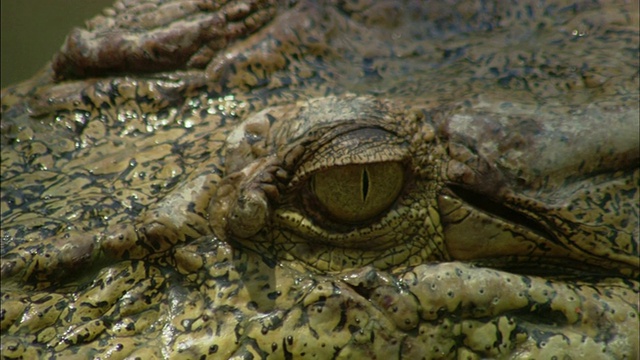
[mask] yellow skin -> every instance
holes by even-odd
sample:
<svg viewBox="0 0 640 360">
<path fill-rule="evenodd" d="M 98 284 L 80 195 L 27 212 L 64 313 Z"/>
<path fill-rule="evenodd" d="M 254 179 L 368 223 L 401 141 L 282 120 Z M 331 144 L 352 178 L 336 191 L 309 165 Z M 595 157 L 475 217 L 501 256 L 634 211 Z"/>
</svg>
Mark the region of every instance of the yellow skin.
<svg viewBox="0 0 640 360">
<path fill-rule="evenodd" d="M 158 7 L 116 5 L 88 23 L 88 30 L 74 30 L 52 64 L 31 80 L 2 92 L 2 311 L 2 356 L 9 358 L 243 358 L 466 359 L 495 358 L 636 358 L 638 354 L 639 137 L 638 80 L 638 4 L 516 4 L 488 6 L 467 2 L 423 4 L 303 2 L 295 3 L 168 4 Z"/>
</svg>

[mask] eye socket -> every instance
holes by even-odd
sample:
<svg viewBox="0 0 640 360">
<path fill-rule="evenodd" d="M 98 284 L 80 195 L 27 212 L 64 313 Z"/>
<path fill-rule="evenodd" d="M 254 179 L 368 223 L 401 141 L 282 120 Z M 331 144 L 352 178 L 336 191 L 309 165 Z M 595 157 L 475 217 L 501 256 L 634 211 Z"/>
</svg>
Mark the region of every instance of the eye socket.
<svg viewBox="0 0 640 360">
<path fill-rule="evenodd" d="M 311 189 L 318 201 L 332 217 L 341 222 L 354 223 L 371 219 L 385 210 L 396 200 L 404 184 L 404 166 L 398 162 L 380 162 L 376 163 L 336 166 L 325 171 L 314 174 L 311 179 Z"/>
</svg>

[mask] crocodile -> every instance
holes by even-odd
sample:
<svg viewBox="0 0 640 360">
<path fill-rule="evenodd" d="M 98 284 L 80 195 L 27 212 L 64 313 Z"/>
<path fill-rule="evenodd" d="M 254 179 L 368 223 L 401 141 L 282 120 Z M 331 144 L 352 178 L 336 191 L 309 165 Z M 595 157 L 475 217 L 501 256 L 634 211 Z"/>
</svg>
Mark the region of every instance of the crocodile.
<svg viewBox="0 0 640 360">
<path fill-rule="evenodd" d="M 51 62 L 31 79 L 2 91 L 1 240 L 2 267 L 1 324 L 3 358 L 352 359 L 557 359 L 561 358 L 632 359 L 638 358 L 639 296 L 639 27 L 637 2 L 560 1 L 367 1 L 321 0 L 155 1 L 119 1 L 71 33 Z"/>
</svg>

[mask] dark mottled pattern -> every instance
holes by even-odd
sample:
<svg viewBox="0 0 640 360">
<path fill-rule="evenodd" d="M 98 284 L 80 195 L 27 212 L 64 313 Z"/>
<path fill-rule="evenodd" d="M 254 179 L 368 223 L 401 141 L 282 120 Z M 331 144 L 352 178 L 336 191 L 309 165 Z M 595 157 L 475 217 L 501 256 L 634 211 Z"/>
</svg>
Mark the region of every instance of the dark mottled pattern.
<svg viewBox="0 0 640 360">
<path fill-rule="evenodd" d="M 390 359 L 571 358 L 633 359 L 638 357 L 639 276 L 639 30 L 637 2 L 554 1 L 490 2 L 474 1 L 253 1 L 120 1 L 70 35 L 48 69 L 24 83 L 2 91 L 1 147 L 2 289 L 0 314 L 3 358 L 160 358 L 211 359 L 376 358 Z M 327 168 L 391 161 L 402 165 L 405 183 L 397 199 L 382 213 L 355 224 L 328 214 L 313 193 L 312 178 Z"/>
</svg>

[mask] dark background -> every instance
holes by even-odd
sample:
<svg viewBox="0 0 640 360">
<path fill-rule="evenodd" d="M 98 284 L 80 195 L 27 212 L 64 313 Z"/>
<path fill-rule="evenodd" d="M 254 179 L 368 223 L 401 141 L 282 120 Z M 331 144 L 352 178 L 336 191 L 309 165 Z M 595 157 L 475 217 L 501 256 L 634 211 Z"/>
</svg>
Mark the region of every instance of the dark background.
<svg viewBox="0 0 640 360">
<path fill-rule="evenodd" d="M 1 9 L 1 75 L 0 80 L 2 88 L 29 78 L 47 63 L 61 46 L 67 33 L 74 27 L 83 26 L 85 21 L 99 14 L 103 8 L 111 5 L 115 0 L 4 0 L 0 1 Z"/>
</svg>

